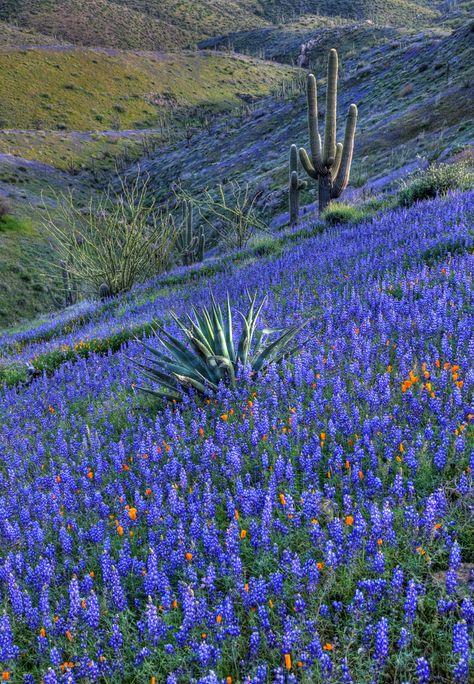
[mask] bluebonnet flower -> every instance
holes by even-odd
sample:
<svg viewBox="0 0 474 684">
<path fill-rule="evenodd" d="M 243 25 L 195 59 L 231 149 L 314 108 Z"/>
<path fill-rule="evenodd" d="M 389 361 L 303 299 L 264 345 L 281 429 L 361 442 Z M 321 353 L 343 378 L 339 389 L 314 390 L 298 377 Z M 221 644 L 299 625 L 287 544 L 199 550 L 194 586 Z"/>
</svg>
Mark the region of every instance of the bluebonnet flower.
<svg viewBox="0 0 474 684">
<path fill-rule="evenodd" d="M 430 670 L 428 661 L 423 657 L 417 658 L 417 665 L 416 667 L 419 684 L 428 684 L 430 679 Z"/>
</svg>

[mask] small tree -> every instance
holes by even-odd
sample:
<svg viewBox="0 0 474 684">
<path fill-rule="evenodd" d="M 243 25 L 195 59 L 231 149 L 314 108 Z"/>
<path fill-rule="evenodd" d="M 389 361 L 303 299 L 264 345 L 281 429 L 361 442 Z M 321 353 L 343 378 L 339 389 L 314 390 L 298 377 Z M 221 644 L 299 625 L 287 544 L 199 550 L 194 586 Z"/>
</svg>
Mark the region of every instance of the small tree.
<svg viewBox="0 0 474 684">
<path fill-rule="evenodd" d="M 68 280 L 77 283 L 80 290 L 97 294 L 105 285 L 110 296 L 129 290 L 136 282 L 143 281 L 166 270 L 170 264 L 176 239 L 176 226 L 168 212 L 159 208 L 154 199 L 150 200 L 149 181 L 141 182 L 138 176 L 130 185 L 121 178 L 118 189 L 109 186 L 105 193 L 96 198 L 91 199 L 85 209 L 80 209 L 72 192 L 58 196 L 54 210 L 46 204 L 46 217 L 43 223 L 45 231 L 53 241 L 56 257 L 52 266 L 60 270 L 63 278 L 65 268 Z"/>
</svg>

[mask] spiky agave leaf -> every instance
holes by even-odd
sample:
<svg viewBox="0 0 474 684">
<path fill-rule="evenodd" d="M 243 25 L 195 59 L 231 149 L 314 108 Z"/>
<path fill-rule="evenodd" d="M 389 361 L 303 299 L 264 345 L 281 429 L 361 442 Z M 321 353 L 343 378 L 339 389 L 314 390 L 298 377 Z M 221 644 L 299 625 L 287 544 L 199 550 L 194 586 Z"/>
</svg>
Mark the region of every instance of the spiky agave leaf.
<svg viewBox="0 0 474 684">
<path fill-rule="evenodd" d="M 235 387 L 238 366 L 250 364 L 253 375 L 264 371 L 268 365 L 280 361 L 297 352 L 303 344 L 288 347 L 301 330 L 307 326 L 311 319 L 287 328 L 263 328 L 257 331 L 257 324 L 268 297 L 264 297 L 257 306 L 257 292 L 253 295 L 247 292 L 249 303 L 247 314 L 237 311 L 242 320 L 242 331 L 235 352 L 233 322 L 229 293 L 226 297 L 225 313 L 212 294 L 210 308 L 193 309 L 194 318 L 189 315 L 183 320 L 173 313 L 172 317 L 188 344 L 176 339 L 160 325 L 156 324 L 156 335 L 163 349 L 158 349 L 138 340 L 143 347 L 152 354 L 152 358 L 146 359 L 146 363 L 135 363 L 142 375 L 159 385 L 157 390 L 146 388 L 147 392 L 163 398 L 177 400 L 180 396 L 179 387 L 191 388 L 201 394 L 217 390 L 220 381 Z M 276 333 L 278 337 L 270 342 L 268 338 Z"/>
</svg>

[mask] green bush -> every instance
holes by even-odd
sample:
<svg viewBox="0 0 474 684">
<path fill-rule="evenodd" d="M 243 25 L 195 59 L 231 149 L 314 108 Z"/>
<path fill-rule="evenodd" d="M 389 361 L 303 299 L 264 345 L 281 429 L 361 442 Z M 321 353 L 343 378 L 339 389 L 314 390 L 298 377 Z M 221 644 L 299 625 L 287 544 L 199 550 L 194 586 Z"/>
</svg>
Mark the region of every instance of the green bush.
<svg viewBox="0 0 474 684">
<path fill-rule="evenodd" d="M 424 200 L 446 195 L 450 190 L 467 190 L 474 187 L 474 171 L 473 166 L 465 162 L 461 162 L 456 164 L 449 164 L 431 165 L 428 169 L 417 172 L 409 177 L 408 181 L 402 188 L 398 194 L 398 202 L 400 206 L 409 207 L 418 201 Z"/>
<path fill-rule="evenodd" d="M 366 218 L 366 214 L 361 207 L 357 207 L 342 203 L 337 203 L 333 202 L 322 212 L 321 217 L 327 225 L 333 226 L 339 224 L 356 223 L 360 222 Z"/>
</svg>

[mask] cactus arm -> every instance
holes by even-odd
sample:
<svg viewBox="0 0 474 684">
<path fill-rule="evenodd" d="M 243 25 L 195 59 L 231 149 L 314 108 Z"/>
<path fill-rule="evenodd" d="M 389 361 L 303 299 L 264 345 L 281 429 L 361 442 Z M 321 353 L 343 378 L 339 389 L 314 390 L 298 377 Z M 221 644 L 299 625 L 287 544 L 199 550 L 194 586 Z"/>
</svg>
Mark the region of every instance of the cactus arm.
<svg viewBox="0 0 474 684">
<path fill-rule="evenodd" d="M 324 173 L 324 165 L 322 157 L 321 144 L 321 138 L 319 133 L 318 120 L 317 87 L 316 79 L 313 74 L 309 74 L 307 81 L 308 124 L 312 162 L 312 166 L 320 173 Z"/>
<path fill-rule="evenodd" d="M 331 195 L 333 199 L 339 197 L 347 186 L 349 179 L 353 153 L 355 133 L 358 113 L 356 104 L 351 104 L 347 118 L 346 125 L 342 156 L 338 173 L 334 183 Z"/>
<path fill-rule="evenodd" d="M 336 49 L 332 49 L 329 54 L 327 77 L 326 110 L 323 155 L 323 160 L 326 166 L 333 166 L 336 155 L 336 130 L 337 108 L 337 89 L 338 67 L 338 57 Z"/>
<path fill-rule="evenodd" d="M 334 179 L 337 177 L 341 162 L 343 153 L 343 145 L 342 143 L 338 143 L 336 149 L 336 155 L 334 164 L 331 170 L 332 178 Z"/>
<path fill-rule="evenodd" d="M 299 187 L 298 175 L 296 171 L 292 171 L 290 181 L 290 187 L 293 192 L 297 191 Z"/>
<path fill-rule="evenodd" d="M 304 148 L 300 148 L 299 153 L 300 158 L 302 165 L 306 172 L 309 176 L 316 179 L 319 175 L 312 162 L 310 159 L 308 154 Z"/>
<path fill-rule="evenodd" d="M 297 172 L 298 170 L 298 151 L 297 146 L 293 144 L 290 149 L 290 158 L 289 162 L 290 178 L 290 183 L 291 181 L 291 175 L 293 171 Z"/>
</svg>

